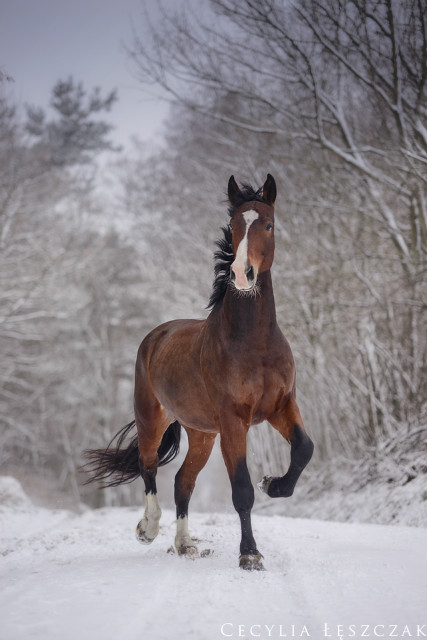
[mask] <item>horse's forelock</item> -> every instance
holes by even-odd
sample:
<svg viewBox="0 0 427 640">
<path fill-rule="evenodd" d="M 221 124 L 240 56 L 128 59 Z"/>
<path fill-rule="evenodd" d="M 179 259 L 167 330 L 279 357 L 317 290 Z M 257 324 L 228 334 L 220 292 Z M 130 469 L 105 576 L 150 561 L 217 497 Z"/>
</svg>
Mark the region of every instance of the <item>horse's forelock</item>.
<svg viewBox="0 0 427 640">
<path fill-rule="evenodd" d="M 243 183 L 241 188 L 239 192 L 235 195 L 233 203 L 230 206 L 228 210 L 229 216 L 232 217 L 239 207 L 248 202 L 256 201 L 268 204 L 263 197 L 263 191 L 262 187 L 256 190 L 249 184 Z"/>
</svg>

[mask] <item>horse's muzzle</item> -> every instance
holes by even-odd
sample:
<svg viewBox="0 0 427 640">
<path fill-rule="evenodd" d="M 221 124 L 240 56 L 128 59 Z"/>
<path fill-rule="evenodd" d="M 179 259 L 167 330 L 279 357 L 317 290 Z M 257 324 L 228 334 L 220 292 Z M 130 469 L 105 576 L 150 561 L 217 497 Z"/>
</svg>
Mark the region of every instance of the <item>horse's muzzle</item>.
<svg viewBox="0 0 427 640">
<path fill-rule="evenodd" d="M 251 266 L 244 268 L 239 264 L 235 261 L 231 266 L 230 272 L 230 276 L 231 280 L 235 287 L 239 290 L 245 291 L 251 290 L 255 286 L 256 282 L 257 275 L 255 269 Z"/>
</svg>

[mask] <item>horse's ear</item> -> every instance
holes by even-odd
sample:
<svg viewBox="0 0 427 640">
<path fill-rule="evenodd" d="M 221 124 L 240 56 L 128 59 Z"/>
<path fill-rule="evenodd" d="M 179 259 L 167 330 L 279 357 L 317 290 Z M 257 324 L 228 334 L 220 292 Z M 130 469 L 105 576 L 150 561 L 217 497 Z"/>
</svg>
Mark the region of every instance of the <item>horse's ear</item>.
<svg viewBox="0 0 427 640">
<path fill-rule="evenodd" d="M 235 180 L 234 175 L 231 175 L 231 176 L 228 183 L 228 195 L 229 201 L 231 205 L 235 204 L 237 197 L 240 192 L 240 190 Z"/>
<path fill-rule="evenodd" d="M 263 186 L 263 197 L 266 202 L 272 206 L 274 205 L 276 199 L 277 193 L 276 184 L 274 179 L 271 174 L 267 174 L 267 178 Z"/>
</svg>

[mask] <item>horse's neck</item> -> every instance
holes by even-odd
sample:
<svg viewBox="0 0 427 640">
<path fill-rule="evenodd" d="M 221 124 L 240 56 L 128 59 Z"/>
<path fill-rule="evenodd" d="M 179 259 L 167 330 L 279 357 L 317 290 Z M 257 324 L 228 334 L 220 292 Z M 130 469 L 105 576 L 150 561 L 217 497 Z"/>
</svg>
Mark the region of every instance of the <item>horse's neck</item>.
<svg viewBox="0 0 427 640">
<path fill-rule="evenodd" d="M 273 332 L 276 327 L 276 314 L 274 297 L 270 270 L 259 275 L 257 285 L 259 289 L 255 296 L 240 295 L 229 286 L 223 301 L 222 310 L 222 328 L 227 334 L 229 338 L 240 340 L 250 340 L 252 344 L 258 342 L 264 342 Z"/>
</svg>

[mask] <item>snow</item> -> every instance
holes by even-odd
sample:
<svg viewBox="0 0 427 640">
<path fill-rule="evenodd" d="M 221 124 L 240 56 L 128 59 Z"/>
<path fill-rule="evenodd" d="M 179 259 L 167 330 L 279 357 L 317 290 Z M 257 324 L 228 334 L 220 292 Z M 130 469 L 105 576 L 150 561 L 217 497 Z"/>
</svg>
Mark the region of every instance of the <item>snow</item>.
<svg viewBox="0 0 427 640">
<path fill-rule="evenodd" d="M 355 481 L 358 472 L 354 468 L 349 470 L 335 469 L 328 470 L 329 478 L 325 472 L 318 472 L 317 479 L 315 473 L 309 470 L 301 480 L 294 495 L 295 499 L 284 503 L 261 498 L 256 507 L 257 512 L 264 515 L 283 515 L 314 519 L 377 524 L 407 525 L 413 527 L 427 527 L 427 487 L 425 474 L 421 474 L 409 482 L 405 482 L 403 471 L 400 471 L 401 478 L 394 482 L 388 482 L 383 478 L 373 479 L 362 486 Z"/>
<path fill-rule="evenodd" d="M 209 556 L 192 561 L 167 552 L 175 537 L 175 518 L 172 510 L 163 510 L 159 536 L 149 547 L 138 544 L 134 535 L 135 527 L 143 512 L 142 508 L 107 508 L 80 513 L 42 508 L 32 504 L 14 479 L 0 477 L 0 639 L 91 640 L 102 638 L 120 640 L 146 639 L 218 640 L 225 638 L 309 637 L 313 638 L 422 637 L 427 636 L 427 613 L 424 606 L 427 589 L 427 550 L 425 529 L 405 527 L 317 521 L 253 514 L 254 535 L 264 556 L 265 572 L 244 573 L 238 566 L 239 523 L 237 515 L 220 513 L 190 513 L 190 531 L 199 541 L 199 550 L 213 550 Z"/>
</svg>

